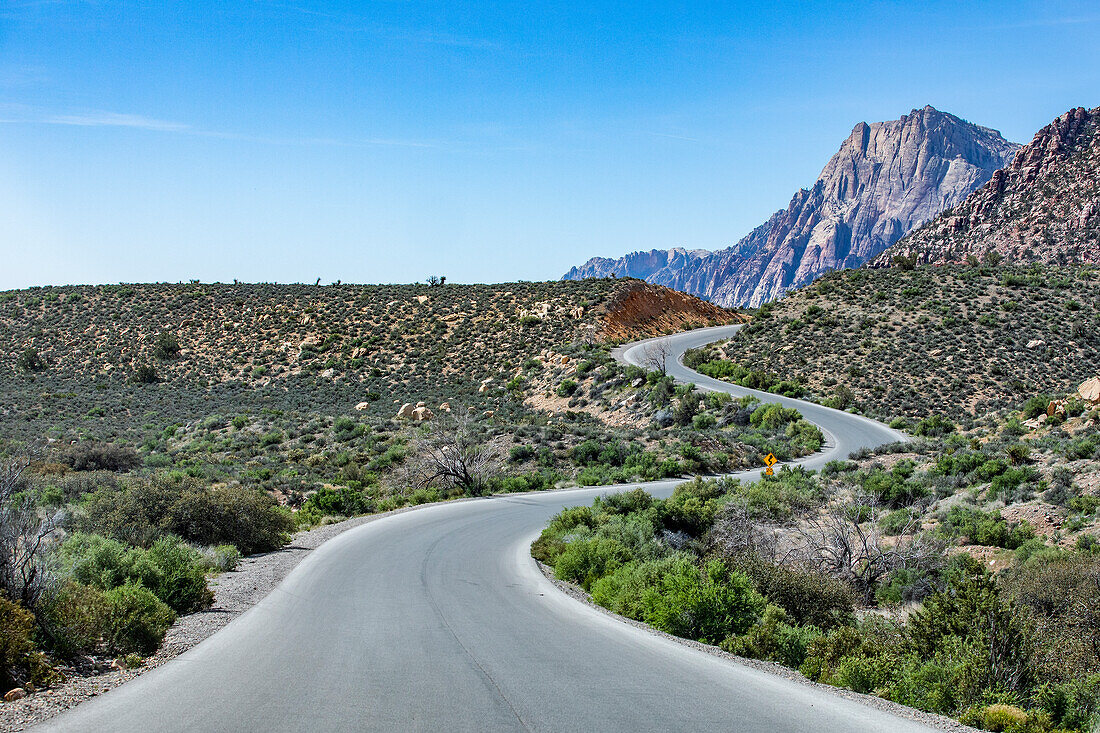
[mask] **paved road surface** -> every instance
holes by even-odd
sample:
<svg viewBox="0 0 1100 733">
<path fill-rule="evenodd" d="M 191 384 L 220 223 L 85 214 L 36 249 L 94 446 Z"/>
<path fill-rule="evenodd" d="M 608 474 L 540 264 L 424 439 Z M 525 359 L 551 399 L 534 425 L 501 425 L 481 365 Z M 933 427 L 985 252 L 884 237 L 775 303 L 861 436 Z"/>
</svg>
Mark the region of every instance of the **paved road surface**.
<svg viewBox="0 0 1100 733">
<path fill-rule="evenodd" d="M 388 517 L 346 532 L 314 551 L 267 598 L 218 633 L 176 659 L 50 721 L 40 730 L 93 731 L 576 731 L 720 730 L 725 731 L 919 731 L 922 726 L 837 695 L 741 666 L 622 623 L 565 596 L 542 577 L 529 556 L 529 545 L 552 515 L 565 506 L 590 503 L 596 495 L 632 487 L 617 486 L 496 497 L 446 504 Z M 877 423 L 793 400 L 777 399 L 800 409 L 831 435 L 832 448 L 804 462 L 812 467 L 859 447 L 892 441 L 901 436 Z M 676 353 L 732 333 L 729 327 L 682 334 L 669 339 Z M 690 373 L 677 363 L 669 371 L 706 387 L 742 394 L 746 391 Z M 676 481 L 645 485 L 655 495 L 668 496 Z M 626 349 L 622 359 L 639 359 L 644 345 Z"/>
</svg>

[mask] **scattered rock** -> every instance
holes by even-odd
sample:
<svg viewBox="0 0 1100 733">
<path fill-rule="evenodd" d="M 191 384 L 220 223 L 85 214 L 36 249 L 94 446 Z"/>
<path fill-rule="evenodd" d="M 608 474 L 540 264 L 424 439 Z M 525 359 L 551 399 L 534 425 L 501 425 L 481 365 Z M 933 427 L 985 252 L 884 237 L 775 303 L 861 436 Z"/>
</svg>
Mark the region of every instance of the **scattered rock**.
<svg viewBox="0 0 1100 733">
<path fill-rule="evenodd" d="M 325 370 L 321 373 L 321 378 L 333 378 L 335 374 L 334 368 L 330 368 Z"/>
<path fill-rule="evenodd" d="M 416 409 L 412 403 L 404 403 L 395 417 L 402 419 L 414 419 L 413 411 Z"/>
<path fill-rule="evenodd" d="M 447 412 L 451 412 L 451 406 L 450 402 L 444 402 L 439 405 L 439 409 Z"/>
<path fill-rule="evenodd" d="M 25 697 L 26 693 L 22 688 L 14 688 L 6 693 L 3 699 L 7 702 L 13 702 L 22 698 Z"/>
<path fill-rule="evenodd" d="M 1038 339 L 1033 339 L 1027 343 L 1026 348 L 1031 349 L 1041 348 L 1046 346 L 1045 341 Z"/>
<path fill-rule="evenodd" d="M 1092 377 L 1081 384 L 1078 388 L 1078 394 L 1082 400 L 1094 403 L 1100 403 L 1100 377 Z"/>
<path fill-rule="evenodd" d="M 419 422 L 427 421 L 434 417 L 434 414 L 428 407 L 420 405 L 412 410 L 412 415 L 413 419 Z"/>
<path fill-rule="evenodd" d="M 416 297 L 419 303 L 420 304 L 424 304 L 429 300 L 428 296 L 424 295 L 420 295 Z"/>
<path fill-rule="evenodd" d="M 361 411 L 369 409 L 371 403 L 364 401 L 356 404 L 355 407 L 356 410 Z"/>
<path fill-rule="evenodd" d="M 658 411 L 654 416 L 653 421 L 661 427 L 669 427 L 673 422 L 672 410 L 666 408 Z"/>
</svg>

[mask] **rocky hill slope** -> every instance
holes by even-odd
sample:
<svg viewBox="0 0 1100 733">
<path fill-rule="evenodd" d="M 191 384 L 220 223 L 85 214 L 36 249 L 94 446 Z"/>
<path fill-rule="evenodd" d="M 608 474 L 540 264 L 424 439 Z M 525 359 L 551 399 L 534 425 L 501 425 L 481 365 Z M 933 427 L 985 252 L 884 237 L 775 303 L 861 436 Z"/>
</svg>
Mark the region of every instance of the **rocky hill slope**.
<svg viewBox="0 0 1100 733">
<path fill-rule="evenodd" d="M 1019 403 L 1038 393 L 1067 393 L 1095 373 L 1100 360 L 1100 339 L 1095 328 L 1100 319 L 1100 284 L 1096 267 L 1035 266 L 956 266 L 849 270 L 826 275 L 819 281 L 761 309 L 757 318 L 721 350 L 712 353 L 751 370 L 758 370 L 804 384 L 808 397 L 844 409 L 854 408 L 881 419 L 902 418 L 917 420 L 939 413 L 953 420 L 968 420 Z"/>
<path fill-rule="evenodd" d="M 893 121 L 858 124 L 823 170 L 814 185 L 795 194 L 788 205 L 731 248 L 711 253 L 677 250 L 637 253 L 615 260 L 596 258 L 564 275 L 564 280 L 629 274 L 703 297 L 725 306 L 757 306 L 810 282 L 826 271 L 861 266 L 917 226 L 958 203 L 984 183 L 1013 156 L 1019 146 L 1004 139 L 999 133 L 927 106 Z"/>
<path fill-rule="evenodd" d="M 321 286 L 258 284 L 135 284 L 89 287 L 50 287 L 0 293 L 0 438 L 39 439 L 47 429 L 61 434 L 106 428 L 122 437 L 145 422 L 183 422 L 219 411 L 273 410 L 342 413 L 363 402 L 364 416 L 390 417 L 395 403 L 454 400 L 479 403 L 482 379 L 507 380 L 526 359 L 570 342 L 654 336 L 672 330 L 737 321 L 741 316 L 701 300 L 632 279 L 567 282 L 458 285 Z"/>
<path fill-rule="evenodd" d="M 958 205 L 909 235 L 871 264 L 887 267 L 898 254 L 910 259 L 910 264 L 964 262 L 969 257 L 984 258 L 989 251 L 1016 262 L 1032 261 L 1062 263 L 1100 262 L 1100 107 L 1090 110 L 1079 108 L 1070 110 L 1039 131 L 1032 142 L 1021 149 L 1009 166 L 995 173 L 991 180 Z"/>
</svg>

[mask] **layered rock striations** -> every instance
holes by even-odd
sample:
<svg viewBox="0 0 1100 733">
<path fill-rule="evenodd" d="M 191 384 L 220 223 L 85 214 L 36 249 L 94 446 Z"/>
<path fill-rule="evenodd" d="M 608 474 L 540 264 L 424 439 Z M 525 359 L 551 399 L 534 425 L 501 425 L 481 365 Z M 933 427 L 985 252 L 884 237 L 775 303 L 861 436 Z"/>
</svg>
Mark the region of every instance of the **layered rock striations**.
<svg viewBox="0 0 1100 733">
<path fill-rule="evenodd" d="M 814 185 L 795 194 L 789 204 L 731 248 L 715 252 L 676 250 L 636 253 L 617 260 L 598 258 L 570 271 L 563 279 L 628 274 L 707 298 L 724 306 L 757 306 L 809 282 L 827 271 L 860 266 L 898 241 L 903 235 L 963 200 L 1009 161 L 1019 146 L 1004 139 L 999 133 L 927 106 L 893 121 L 857 125 L 822 171 Z"/>
<path fill-rule="evenodd" d="M 888 266 L 899 254 L 911 264 L 963 262 L 970 257 L 985 259 L 992 252 L 1009 261 L 1068 264 L 1100 262 L 1100 107 L 1090 110 L 1081 107 L 1066 112 L 1037 133 L 1032 142 L 1020 149 L 1010 165 L 994 174 L 988 182 L 959 204 L 910 234 L 872 262 L 872 266 Z"/>
</svg>

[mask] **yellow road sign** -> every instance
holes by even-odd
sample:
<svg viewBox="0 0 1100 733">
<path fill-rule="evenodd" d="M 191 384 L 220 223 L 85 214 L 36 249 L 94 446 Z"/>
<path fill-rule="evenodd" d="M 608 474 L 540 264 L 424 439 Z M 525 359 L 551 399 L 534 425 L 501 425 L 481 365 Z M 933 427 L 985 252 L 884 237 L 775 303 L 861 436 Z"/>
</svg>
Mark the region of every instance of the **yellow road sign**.
<svg viewBox="0 0 1100 733">
<path fill-rule="evenodd" d="M 778 463 L 778 459 L 770 452 L 764 459 L 766 466 L 766 475 L 774 475 L 773 466 Z"/>
</svg>

